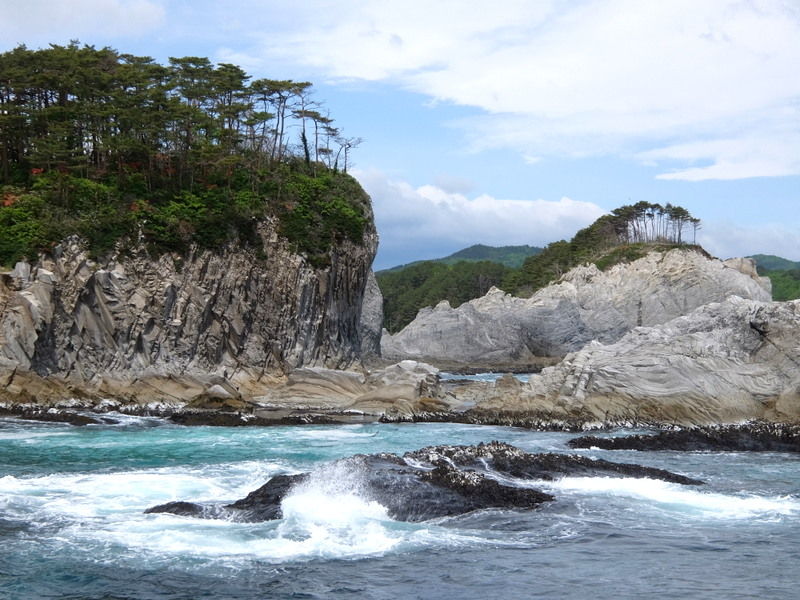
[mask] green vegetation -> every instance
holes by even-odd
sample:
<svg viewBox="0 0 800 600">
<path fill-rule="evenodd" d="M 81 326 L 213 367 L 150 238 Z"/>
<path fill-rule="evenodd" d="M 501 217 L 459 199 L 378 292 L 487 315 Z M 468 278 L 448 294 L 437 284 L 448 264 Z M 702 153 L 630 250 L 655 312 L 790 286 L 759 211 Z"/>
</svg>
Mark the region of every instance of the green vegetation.
<svg viewBox="0 0 800 600">
<path fill-rule="evenodd" d="M 6 265 L 48 249 L 68 235 L 79 234 L 96 256 L 108 252 L 116 245 L 142 236 L 152 252 L 185 252 L 193 244 L 212 249 L 232 241 L 255 242 L 255 226 L 260 219 L 277 218 L 280 232 L 317 266 L 327 264 L 331 247 L 345 239 L 360 244 L 370 217 L 369 198 L 347 173 L 351 151 L 361 140 L 342 136 L 311 96 L 311 83 L 262 79 L 253 80 L 235 64 L 212 65 L 208 59 L 196 57 L 172 58 L 165 67 L 146 57 L 123 54 L 109 48 L 98 49 L 73 43 L 35 51 L 22 46 L 0 55 L 0 262 Z"/>
<path fill-rule="evenodd" d="M 772 281 L 772 290 L 773 300 L 780 301 L 794 300 L 800 298 L 800 269 L 792 269 L 788 270 L 784 270 L 768 271 L 764 273 Z"/>
<path fill-rule="evenodd" d="M 778 256 L 772 255 L 757 254 L 749 257 L 755 260 L 759 271 L 782 271 L 796 269 L 800 269 L 800 262 L 795 262 Z"/>
<path fill-rule="evenodd" d="M 758 273 L 763 276 L 769 277 L 772 283 L 772 291 L 773 299 L 777 301 L 786 301 L 800 298 L 800 262 L 795 262 L 778 256 L 760 254 L 749 257 L 756 261 Z"/>
<path fill-rule="evenodd" d="M 527 245 L 494 247 L 481 244 L 476 244 L 445 257 L 423 261 L 416 261 L 386 269 L 382 272 L 401 270 L 427 262 L 435 262 L 450 265 L 465 261 L 470 262 L 488 261 L 501 264 L 510 268 L 517 268 L 522 265 L 525 259 L 541 252 L 542 248 Z"/>
<path fill-rule="evenodd" d="M 690 227 L 695 235 L 700 226 L 700 220 L 692 217 L 686 209 L 669 204 L 665 206 L 646 202 L 639 202 L 633 205 L 625 205 L 601 217 L 590 226 L 579 231 L 569 242 L 560 241 L 549 244 L 541 253 L 527 259 L 521 268 L 509 274 L 503 284 L 506 291 L 519 295 L 526 296 L 556 280 L 572 268 L 581 264 L 595 263 L 602 271 L 622 262 L 629 262 L 642 257 L 652 250 L 664 250 L 685 246 L 685 233 Z"/>
<path fill-rule="evenodd" d="M 616 264 L 634 261 L 655 250 L 660 251 L 689 246 L 685 241 L 687 231 L 697 232 L 701 222 L 681 207 L 640 202 L 633 205 L 621 207 L 600 218 L 590 226 L 581 230 L 568 242 L 562 240 L 550 244 L 542 251 L 525 259 L 524 263 L 517 269 L 489 270 L 490 262 L 472 263 L 480 266 L 485 280 L 479 285 L 476 278 L 477 271 L 467 271 L 467 263 L 457 263 L 448 272 L 441 263 L 425 262 L 378 273 L 378 281 L 384 296 L 384 324 L 390 332 L 398 331 L 412 320 L 420 308 L 447 299 L 454 306 L 484 294 L 492 284 L 510 293 L 525 297 L 556 280 L 574 267 L 586 263 L 594 263 L 603 271 Z"/>
<path fill-rule="evenodd" d="M 489 261 L 502 264 L 507 267 L 512 268 L 518 268 L 523 264 L 526 258 L 542 252 L 542 248 L 527 245 L 495 247 L 477 244 L 456 252 L 449 256 L 438 260 L 447 264 L 454 264 L 461 261 Z"/>
<path fill-rule="evenodd" d="M 380 289 L 384 297 L 384 326 L 392 333 L 397 332 L 414 319 L 419 309 L 423 307 L 436 304 L 442 300 L 448 300 L 452 306 L 457 306 L 468 300 L 484 295 L 492 286 L 499 285 L 510 270 L 504 265 L 487 261 L 475 262 L 464 261 L 451 265 L 433 261 L 423 261 L 401 269 L 383 271 L 376 274 Z"/>
</svg>

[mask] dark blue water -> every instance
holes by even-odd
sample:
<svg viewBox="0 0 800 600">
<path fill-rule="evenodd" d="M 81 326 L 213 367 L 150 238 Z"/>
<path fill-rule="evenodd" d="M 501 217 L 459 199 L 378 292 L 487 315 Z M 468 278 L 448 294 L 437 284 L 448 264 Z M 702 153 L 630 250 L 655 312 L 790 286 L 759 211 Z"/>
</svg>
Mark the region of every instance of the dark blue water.
<svg viewBox="0 0 800 600">
<path fill-rule="evenodd" d="M 559 500 L 537 511 L 481 511 L 459 517 L 414 524 L 391 521 L 381 506 L 363 499 L 347 475 L 323 466 L 333 459 L 357 453 L 400 452 L 440 443 L 472 444 L 498 438 L 528 451 L 565 451 L 569 434 L 448 424 L 318 426 L 286 428 L 183 428 L 155 419 L 125 418 L 121 424 L 81 427 L 0 419 L 0 598 L 154 598 L 634 598 L 795 599 L 800 581 L 800 472 L 796 455 L 777 454 L 580 451 L 586 455 L 665 468 L 709 481 L 703 488 L 688 488 L 656 481 L 618 478 L 566 478 L 554 483 L 516 482 L 552 492 Z M 168 515 L 143 515 L 144 508 L 172 500 L 236 500 L 265 482 L 271 475 L 316 469 L 329 473 L 320 482 L 286 498 L 283 520 L 258 525 L 196 520 Z"/>
</svg>

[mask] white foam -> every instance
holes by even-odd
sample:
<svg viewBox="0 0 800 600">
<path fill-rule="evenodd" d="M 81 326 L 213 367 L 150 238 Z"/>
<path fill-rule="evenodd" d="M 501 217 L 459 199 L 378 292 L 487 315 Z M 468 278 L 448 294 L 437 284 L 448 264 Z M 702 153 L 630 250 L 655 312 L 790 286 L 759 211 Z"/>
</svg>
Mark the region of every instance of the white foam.
<svg viewBox="0 0 800 600">
<path fill-rule="evenodd" d="M 342 427 L 336 428 L 306 428 L 292 433 L 293 439 L 304 439 L 334 441 L 341 441 L 354 440 L 364 438 L 374 438 L 378 434 L 375 432 L 363 432 Z"/>
<path fill-rule="evenodd" d="M 0 432 L 0 440 L 21 440 L 32 444 L 36 438 L 46 438 L 64 436 L 69 436 L 73 432 L 60 429 L 61 430 L 52 429 L 54 430 L 36 431 L 4 431 Z"/>
<path fill-rule="evenodd" d="M 286 471 L 285 466 L 277 463 L 264 463 L 251 461 L 232 465 L 220 465 L 176 468 L 169 467 L 110 473 L 70 474 L 55 474 L 37 477 L 21 477 L 7 476 L 0 478 L 0 495 L 14 495 L 16 505 L 22 510 L 42 511 L 52 516 L 83 517 L 96 517 L 118 513 L 139 513 L 151 506 L 175 500 L 214 501 L 234 500 L 247 494 L 276 473 Z"/>
<path fill-rule="evenodd" d="M 705 518 L 734 519 L 769 518 L 777 516 L 794 515 L 800 513 L 800 502 L 794 499 L 782 497 L 766 497 L 751 495 L 732 495 L 702 491 L 697 488 L 683 486 L 653 479 L 598 477 L 567 477 L 554 482 L 541 482 L 542 487 L 584 495 L 621 497 L 646 502 L 655 507 L 681 514 L 696 515 Z"/>
</svg>

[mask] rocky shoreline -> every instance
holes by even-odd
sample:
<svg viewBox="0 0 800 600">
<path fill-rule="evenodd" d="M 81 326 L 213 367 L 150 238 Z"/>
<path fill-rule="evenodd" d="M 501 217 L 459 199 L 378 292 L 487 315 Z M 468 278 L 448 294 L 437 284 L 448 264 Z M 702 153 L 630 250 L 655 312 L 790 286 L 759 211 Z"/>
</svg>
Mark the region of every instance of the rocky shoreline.
<svg viewBox="0 0 800 600">
<path fill-rule="evenodd" d="M 432 355 L 437 365 L 458 372 L 504 369 L 506 374 L 493 382 L 443 379 L 438 367 L 409 358 L 393 364 L 360 344 L 357 321 L 369 320 L 373 334 L 380 315 L 377 290 L 366 263 L 359 262 L 358 290 L 349 285 L 337 291 L 366 307 L 349 311 L 347 364 L 330 353 L 342 331 L 328 330 L 324 343 L 302 336 L 309 349 L 294 361 L 287 358 L 299 349 L 284 349 L 272 368 L 254 354 L 243 354 L 245 341 L 265 350 L 265 336 L 248 342 L 242 336 L 204 363 L 189 349 L 180 361 L 162 351 L 152 360 L 131 363 L 141 345 L 119 344 L 120 330 L 138 318 L 131 302 L 145 276 L 145 264 L 92 266 L 78 249 L 66 245 L 52 262 L 33 267 L 24 263 L 0 280 L 0 296 L 8 301 L 0 323 L 0 411 L 22 417 L 87 424 L 110 418 L 108 412 L 161 416 L 183 425 L 278 425 L 383 422 L 459 422 L 580 432 L 617 427 L 684 427 L 753 422 L 800 423 L 800 302 L 767 302 L 768 293 L 749 261 L 716 261 L 692 251 L 653 252 L 645 258 L 606 272 L 579 266 L 531 299 L 512 299 L 497 290 L 454 311 L 425 311 L 426 318 L 446 313 L 473 354 L 459 354 L 448 336 L 438 338 L 447 348 L 419 350 L 418 356 Z M 511 329 L 570 341 L 560 349 L 581 348 L 559 357 L 537 355 L 529 343 L 526 352 L 516 352 Z M 549 311 L 547 320 L 493 328 L 490 315 L 542 314 L 543 306 Z M 40 361 L 44 343 L 51 355 L 80 342 L 82 351 L 55 370 Z M 221 299 L 192 287 L 182 278 L 183 290 L 211 311 Z M 168 279 L 147 280 L 149 302 L 159 298 L 158 286 L 172 286 L 180 274 L 165 268 Z M 231 298 L 240 292 L 237 278 L 224 279 Z M 74 290 L 68 273 L 84 270 L 86 276 Z M 56 345 L 51 323 L 74 324 L 61 332 Z M 327 286 L 327 275 L 308 272 L 315 285 Z M 503 345 L 509 352 L 482 351 L 489 341 Z M 198 254 L 196 269 L 219 259 Z M 303 331 L 318 331 L 315 318 L 301 324 Z M 521 370 L 532 374 L 526 383 L 510 374 Z M 265 266 L 257 280 L 266 287 L 270 270 Z M 187 342 L 179 336 L 169 344 L 185 349 Z M 63 312 L 66 290 L 73 310 Z M 334 313 L 336 302 L 316 308 Z M 235 252 L 226 261 L 247 261 Z M 239 302 L 236 316 L 248 310 Z M 211 321 L 197 325 L 205 332 Z M 492 336 L 479 333 L 489 326 Z M 729 295 L 738 290 L 748 297 Z"/>
<path fill-rule="evenodd" d="M 251 427 L 335 425 L 375 423 L 392 424 L 415 423 L 450 423 L 510 427 L 540 431 L 557 431 L 573 433 L 608 432 L 626 428 L 647 429 L 649 433 L 619 436 L 584 435 L 570 440 L 569 447 L 576 449 L 663 451 L 800 452 L 800 424 L 768 422 L 757 420 L 742 423 L 684 427 L 651 422 L 616 422 L 594 423 L 578 420 L 559 420 L 551 415 L 520 412 L 489 411 L 478 409 L 460 411 L 423 412 L 406 415 L 377 415 L 329 410 L 258 410 L 250 412 L 190 409 L 161 405 L 123 405 L 109 401 L 102 406 L 77 405 L 73 402 L 71 406 L 45 407 L 34 405 L 0 405 L 0 417 L 46 422 L 57 422 L 77 426 L 117 424 L 124 416 L 158 417 L 183 426 Z"/>
</svg>

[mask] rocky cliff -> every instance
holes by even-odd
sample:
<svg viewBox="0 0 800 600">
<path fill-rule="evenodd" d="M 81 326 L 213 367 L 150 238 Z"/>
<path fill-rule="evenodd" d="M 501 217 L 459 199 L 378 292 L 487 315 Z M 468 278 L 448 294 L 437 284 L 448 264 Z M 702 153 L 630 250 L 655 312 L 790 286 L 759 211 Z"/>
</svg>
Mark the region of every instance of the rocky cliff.
<svg viewBox="0 0 800 600">
<path fill-rule="evenodd" d="M 712 303 L 659 326 L 635 328 L 614 344 L 591 343 L 578 352 L 570 354 L 558 365 L 544 369 L 540 375 L 532 376 L 529 383 L 498 387 L 497 393 L 489 393 L 481 405 L 482 409 L 539 414 L 547 419 L 602 423 L 661 423 L 692 424 L 729 423 L 757 419 L 800 421 L 800 302 L 761 302 L 733 296 L 721 303 Z"/>
<path fill-rule="evenodd" d="M 343 240 L 330 251 L 330 266 L 315 268 L 280 236 L 276 222 L 267 219 L 258 225 L 259 249 L 231 245 L 218 252 L 192 250 L 185 256 L 165 254 L 153 260 L 141 246 L 101 262 L 92 261 L 76 239 L 67 240 L 35 264 L 18 263 L 12 272 L 0 274 L 0 371 L 5 372 L 5 383 L 22 376 L 46 378 L 78 390 L 115 379 L 123 382 L 152 377 L 168 380 L 200 378 L 200 389 L 214 375 L 229 394 L 233 385 L 306 365 L 345 368 L 359 359 L 362 349 L 362 331 L 370 331 L 370 321 L 362 324 L 362 302 L 378 240 L 371 217 L 361 245 Z"/>
<path fill-rule="evenodd" d="M 594 264 L 573 268 L 557 282 L 540 290 L 528 299 L 513 297 L 493 288 L 487 295 L 454 308 L 444 301 L 435 307 L 421 310 L 415 320 L 396 335 L 383 334 L 382 355 L 390 359 L 413 358 L 435 363 L 456 363 L 486 365 L 525 362 L 540 356 L 560 356 L 579 349 L 592 340 L 608 343 L 614 342 L 635 327 L 660 324 L 710 302 L 719 302 L 732 295 L 763 301 L 771 300 L 769 281 L 757 275 L 754 264 L 748 258 L 724 261 L 709 258 L 694 250 L 675 249 L 664 253 L 654 252 L 629 264 L 619 264 L 601 272 Z"/>
<path fill-rule="evenodd" d="M 370 271 L 366 284 L 363 297 L 361 317 L 359 327 L 361 342 L 361 358 L 369 360 L 381 357 L 381 341 L 383 317 L 383 298 L 374 273 Z"/>
</svg>

